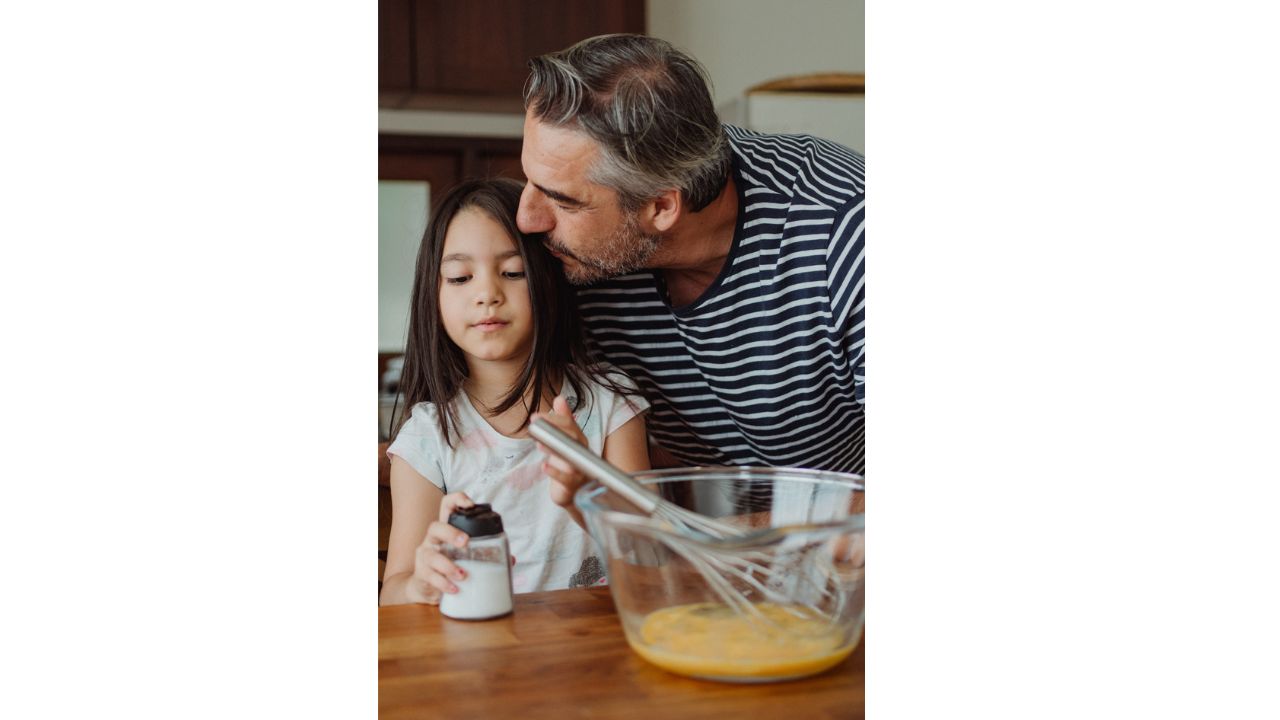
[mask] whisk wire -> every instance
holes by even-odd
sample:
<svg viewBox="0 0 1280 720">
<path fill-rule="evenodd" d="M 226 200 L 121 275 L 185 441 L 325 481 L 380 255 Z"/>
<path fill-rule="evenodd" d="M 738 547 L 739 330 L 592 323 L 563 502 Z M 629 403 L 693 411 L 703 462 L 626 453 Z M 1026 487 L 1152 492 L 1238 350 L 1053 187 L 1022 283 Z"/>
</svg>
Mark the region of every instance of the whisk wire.
<svg viewBox="0 0 1280 720">
<path fill-rule="evenodd" d="M 684 559 L 730 609 L 756 622 L 777 628 L 777 623 L 765 615 L 746 593 L 753 592 L 799 616 L 804 616 L 802 609 L 789 607 L 798 602 L 833 624 L 843 608 L 843 594 L 831 586 L 837 581 L 832 559 L 822 553 L 826 538 L 820 525 L 759 529 L 706 516 L 668 501 L 613 466 L 543 419 L 530 422 L 530 435 L 660 523 L 649 535 L 676 555 Z M 759 548 L 764 535 L 777 544 L 768 552 Z M 824 607 L 834 601 L 837 606 L 834 614 Z M 743 540 L 743 546 L 734 545 L 734 540 Z"/>
</svg>

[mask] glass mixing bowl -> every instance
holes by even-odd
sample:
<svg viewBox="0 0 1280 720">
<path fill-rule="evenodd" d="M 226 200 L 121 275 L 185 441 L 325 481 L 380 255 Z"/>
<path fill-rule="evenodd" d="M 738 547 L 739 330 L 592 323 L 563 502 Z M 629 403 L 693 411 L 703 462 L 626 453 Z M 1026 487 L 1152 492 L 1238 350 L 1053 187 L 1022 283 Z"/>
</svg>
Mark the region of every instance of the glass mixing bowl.
<svg viewBox="0 0 1280 720">
<path fill-rule="evenodd" d="M 670 502 L 743 529 L 745 538 L 724 542 L 677 529 L 660 518 L 648 516 L 595 481 L 583 486 L 574 497 L 590 532 L 604 552 L 610 589 L 629 645 L 645 659 L 669 671 L 700 678 L 736 682 L 766 682 L 803 677 L 821 672 L 843 661 L 861 640 L 864 617 L 864 486 L 859 475 L 782 468 L 722 467 L 718 468 L 684 468 L 637 473 L 633 477 Z"/>
</svg>

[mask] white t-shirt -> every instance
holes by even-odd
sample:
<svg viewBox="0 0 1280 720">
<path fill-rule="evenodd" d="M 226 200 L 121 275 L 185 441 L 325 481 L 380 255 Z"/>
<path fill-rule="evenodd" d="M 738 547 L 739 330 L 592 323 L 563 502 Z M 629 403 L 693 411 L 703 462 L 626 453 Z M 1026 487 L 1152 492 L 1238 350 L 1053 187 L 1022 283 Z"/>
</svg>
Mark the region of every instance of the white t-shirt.
<svg viewBox="0 0 1280 720">
<path fill-rule="evenodd" d="M 432 402 L 418 403 L 386 452 L 398 456 L 423 477 L 446 493 L 463 491 L 476 503 L 489 503 L 501 517 L 510 548 L 517 561 L 513 569 L 513 590 L 519 593 L 606 584 L 604 564 L 595 545 L 566 511 L 549 499 L 550 479 L 541 472 L 542 455 L 531 438 L 516 439 L 501 435 L 484 420 L 464 392 L 458 395 L 458 431 L 452 448 L 445 443 L 438 426 L 438 407 Z M 650 405 L 639 395 L 624 398 L 590 381 L 591 403 L 573 413 L 592 450 L 600 455 L 606 438 Z M 610 370 L 609 377 L 621 387 L 634 388 L 634 384 L 620 372 Z M 562 390 L 571 407 L 579 406 L 567 382 Z"/>
</svg>

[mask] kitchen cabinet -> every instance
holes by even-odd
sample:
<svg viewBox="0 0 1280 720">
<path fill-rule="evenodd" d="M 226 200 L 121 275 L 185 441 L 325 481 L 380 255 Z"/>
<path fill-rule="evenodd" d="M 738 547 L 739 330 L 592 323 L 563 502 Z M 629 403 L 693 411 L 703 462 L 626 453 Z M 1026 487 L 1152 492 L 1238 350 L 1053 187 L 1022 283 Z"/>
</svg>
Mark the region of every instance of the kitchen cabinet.
<svg viewBox="0 0 1280 720">
<path fill-rule="evenodd" d="M 430 184 L 433 193 L 442 193 L 462 179 L 481 177 L 510 177 L 525 181 L 520 162 L 521 142 L 520 138 L 482 138 L 379 134 L 379 180 L 425 180 Z"/>
<path fill-rule="evenodd" d="M 379 0 L 379 106 L 384 108 L 520 112 L 520 93 L 527 74 L 527 62 L 532 57 L 563 48 L 588 37 L 609 33 L 645 33 L 645 0 L 467 0 Z"/>
</svg>

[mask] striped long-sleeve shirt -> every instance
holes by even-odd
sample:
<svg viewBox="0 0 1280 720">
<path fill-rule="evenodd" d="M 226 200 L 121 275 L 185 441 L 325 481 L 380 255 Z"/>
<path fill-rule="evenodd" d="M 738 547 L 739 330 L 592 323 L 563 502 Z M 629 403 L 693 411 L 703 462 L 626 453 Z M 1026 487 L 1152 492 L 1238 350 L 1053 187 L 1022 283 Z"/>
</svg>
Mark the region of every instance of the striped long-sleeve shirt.
<svg viewBox="0 0 1280 720">
<path fill-rule="evenodd" d="M 759 134 L 727 126 L 740 207 L 732 247 L 720 275 L 697 301 L 673 309 L 666 300 L 660 273 L 646 271 L 609 280 L 578 290 L 591 347 L 630 375 L 652 405 L 648 423 L 652 438 L 686 464 L 794 466 L 862 473 L 864 461 L 864 157 L 846 148 L 811 136 Z"/>
</svg>

